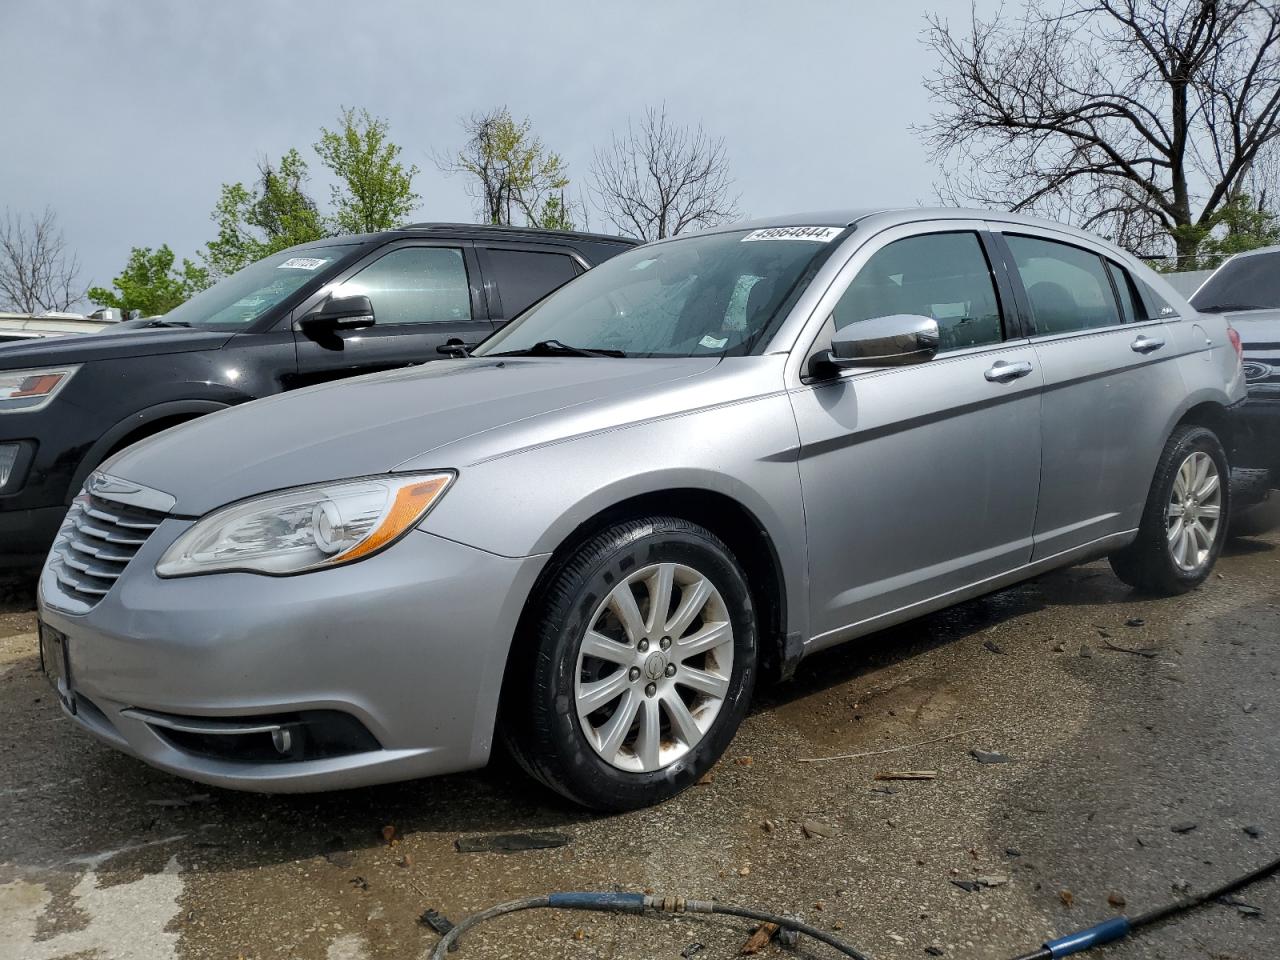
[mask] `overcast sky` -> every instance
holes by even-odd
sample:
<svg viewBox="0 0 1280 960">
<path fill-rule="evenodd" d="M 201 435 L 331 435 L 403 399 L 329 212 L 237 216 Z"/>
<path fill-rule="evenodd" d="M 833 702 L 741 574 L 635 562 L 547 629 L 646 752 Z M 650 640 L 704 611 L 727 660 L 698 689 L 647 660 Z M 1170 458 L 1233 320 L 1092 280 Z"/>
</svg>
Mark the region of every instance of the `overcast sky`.
<svg viewBox="0 0 1280 960">
<path fill-rule="evenodd" d="M 253 179 L 256 161 L 298 146 L 313 169 L 313 193 L 324 203 L 329 189 L 310 146 L 343 105 L 361 106 L 388 119 L 406 160 L 419 165 L 420 220 L 474 220 L 463 180 L 439 174 L 431 157 L 461 144 L 460 116 L 506 103 L 517 118 L 527 116 L 547 144 L 564 156 L 577 183 L 585 184 L 592 152 L 630 117 L 665 101 L 669 114 L 725 138 L 743 213 L 760 215 L 869 204 L 929 202 L 936 177 L 910 124 L 925 122 L 931 109 L 921 82 L 934 63 L 920 39 L 927 10 L 967 21 L 970 0 L 687 2 L 665 0 L 443 3 L 220 0 L 214 3 L 5 0 L 0 5 L 4 58 L 4 149 L 0 151 L 0 207 L 26 212 L 53 206 L 83 264 L 83 280 L 108 285 L 133 247 L 168 243 L 180 256 L 194 256 L 213 234 L 210 214 L 222 182 Z"/>
</svg>

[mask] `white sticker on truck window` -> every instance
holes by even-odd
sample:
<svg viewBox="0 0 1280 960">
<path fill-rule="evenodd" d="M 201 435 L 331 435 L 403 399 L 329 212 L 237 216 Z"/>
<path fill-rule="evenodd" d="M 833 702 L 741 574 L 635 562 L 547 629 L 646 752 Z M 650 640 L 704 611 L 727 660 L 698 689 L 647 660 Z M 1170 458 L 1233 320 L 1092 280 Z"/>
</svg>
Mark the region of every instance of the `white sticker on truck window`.
<svg viewBox="0 0 1280 960">
<path fill-rule="evenodd" d="M 326 259 L 318 258 L 293 257 L 279 265 L 278 269 L 291 269 L 314 270 L 325 263 Z"/>
<path fill-rule="evenodd" d="M 787 226 L 760 229 L 754 230 L 742 238 L 742 242 L 772 240 L 803 240 L 824 243 L 829 242 L 842 233 L 844 228 L 831 226 Z"/>
</svg>

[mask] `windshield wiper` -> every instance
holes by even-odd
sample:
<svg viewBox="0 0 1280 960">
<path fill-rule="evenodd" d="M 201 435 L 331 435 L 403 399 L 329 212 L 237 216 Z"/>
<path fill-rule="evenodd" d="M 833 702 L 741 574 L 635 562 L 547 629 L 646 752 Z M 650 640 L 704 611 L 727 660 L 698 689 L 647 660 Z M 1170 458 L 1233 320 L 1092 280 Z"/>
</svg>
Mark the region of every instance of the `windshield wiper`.
<svg viewBox="0 0 1280 960">
<path fill-rule="evenodd" d="M 595 357 L 626 358 L 626 353 L 620 350 L 602 349 L 590 349 L 569 345 L 555 339 L 546 339 L 538 342 L 527 348 L 491 354 L 489 356 L 527 356 L 550 355 Z"/>
<path fill-rule="evenodd" d="M 190 328 L 191 324 L 187 322 L 166 320 L 162 317 L 156 317 L 146 322 L 143 327 L 150 328 L 154 327 L 173 328 Z"/>
</svg>

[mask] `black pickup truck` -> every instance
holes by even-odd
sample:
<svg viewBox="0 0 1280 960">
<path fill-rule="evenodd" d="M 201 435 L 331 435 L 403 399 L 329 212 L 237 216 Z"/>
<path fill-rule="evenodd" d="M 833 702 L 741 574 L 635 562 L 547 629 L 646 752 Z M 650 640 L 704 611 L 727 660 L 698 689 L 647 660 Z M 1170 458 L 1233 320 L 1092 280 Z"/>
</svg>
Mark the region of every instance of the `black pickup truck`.
<svg viewBox="0 0 1280 960">
<path fill-rule="evenodd" d="M 71 501 L 89 472 L 117 450 L 168 427 L 236 404 L 323 381 L 436 359 L 451 350 L 450 341 L 472 346 L 546 294 L 596 264 L 631 247 L 636 241 L 594 234 L 466 225 L 422 224 L 376 234 L 332 238 L 274 254 L 225 279 L 160 318 L 121 324 L 105 333 L 0 344 L 0 567 L 25 567 L 41 562 Z M 234 468 L 236 451 L 225 450 L 228 469 Z"/>
</svg>

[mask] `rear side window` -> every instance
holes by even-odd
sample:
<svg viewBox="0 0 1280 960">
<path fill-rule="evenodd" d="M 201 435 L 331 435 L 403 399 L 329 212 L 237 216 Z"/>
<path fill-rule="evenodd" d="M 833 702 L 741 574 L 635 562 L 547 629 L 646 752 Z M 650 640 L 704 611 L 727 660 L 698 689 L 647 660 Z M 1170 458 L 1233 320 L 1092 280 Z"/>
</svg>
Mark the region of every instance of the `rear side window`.
<svg viewBox="0 0 1280 960">
<path fill-rule="evenodd" d="M 485 270 L 487 279 L 496 284 L 502 307 L 502 317 L 497 319 L 511 319 L 578 274 L 578 270 L 572 258 L 563 254 L 490 248 L 486 250 Z"/>
<path fill-rule="evenodd" d="M 1107 261 L 1107 268 L 1115 285 L 1115 289 L 1118 294 L 1123 323 L 1130 323 L 1140 320 L 1146 319 L 1146 311 L 1137 295 L 1133 284 L 1127 271 L 1113 262 Z"/>
<path fill-rule="evenodd" d="M 999 306 L 989 264 L 976 233 L 967 232 L 927 234 L 894 241 L 875 253 L 866 263 L 840 299 L 833 312 L 836 330 L 867 319 L 903 314 L 931 317 L 939 325 L 941 351 L 1002 342 L 1002 330 Z"/>
<path fill-rule="evenodd" d="M 1030 237 L 1006 234 L 1006 239 L 1031 304 L 1035 333 L 1039 335 L 1057 334 L 1117 325 L 1121 322 L 1120 313 L 1103 260 L 1095 254 L 1067 244 Z"/>
<path fill-rule="evenodd" d="M 366 295 L 372 303 L 378 325 L 466 321 L 471 319 L 470 289 L 462 250 L 458 248 L 432 247 L 402 247 L 389 252 L 360 271 L 334 291 L 334 297 Z"/>
</svg>

